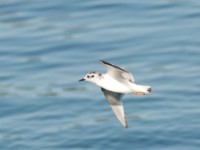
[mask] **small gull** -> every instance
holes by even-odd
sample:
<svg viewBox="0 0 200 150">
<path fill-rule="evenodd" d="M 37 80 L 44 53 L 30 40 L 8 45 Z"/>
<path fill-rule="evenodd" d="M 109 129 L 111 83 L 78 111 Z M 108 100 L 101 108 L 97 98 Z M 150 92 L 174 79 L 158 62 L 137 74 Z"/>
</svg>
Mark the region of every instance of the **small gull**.
<svg viewBox="0 0 200 150">
<path fill-rule="evenodd" d="M 129 93 L 133 94 L 137 96 L 142 96 L 146 94 L 150 94 L 151 92 L 151 87 L 149 86 L 139 85 L 134 83 L 134 79 L 132 74 L 130 72 L 119 67 L 102 60 L 101 59 L 100 63 L 103 64 L 107 71 L 107 73 L 105 74 L 101 74 L 97 72 L 92 72 L 88 73 L 85 77 L 79 80 L 80 81 L 86 81 L 94 83 L 100 87 L 112 109 L 118 119 L 125 128 L 129 128 L 128 127 L 125 116 L 123 105 L 121 98 L 124 94 L 128 94 Z"/>
</svg>

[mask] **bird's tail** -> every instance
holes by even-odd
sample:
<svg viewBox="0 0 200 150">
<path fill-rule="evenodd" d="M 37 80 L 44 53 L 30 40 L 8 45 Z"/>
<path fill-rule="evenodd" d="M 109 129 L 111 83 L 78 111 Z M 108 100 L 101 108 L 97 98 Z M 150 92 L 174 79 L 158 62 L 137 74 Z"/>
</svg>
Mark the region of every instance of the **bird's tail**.
<svg viewBox="0 0 200 150">
<path fill-rule="evenodd" d="M 149 86 L 144 86 L 145 90 L 146 88 L 147 94 L 151 94 L 152 90 L 153 89 Z"/>
<path fill-rule="evenodd" d="M 142 96 L 146 94 L 151 94 L 152 90 L 151 86 L 137 85 L 137 89 L 136 91 L 135 89 L 133 94 L 138 96 Z"/>
</svg>

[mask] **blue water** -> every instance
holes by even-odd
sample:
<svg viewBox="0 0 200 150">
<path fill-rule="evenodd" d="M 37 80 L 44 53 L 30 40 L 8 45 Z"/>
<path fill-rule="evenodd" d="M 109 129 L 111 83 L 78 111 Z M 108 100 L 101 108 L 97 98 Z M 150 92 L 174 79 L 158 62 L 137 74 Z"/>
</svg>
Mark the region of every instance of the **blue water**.
<svg viewBox="0 0 200 150">
<path fill-rule="evenodd" d="M 95 150 L 110 149 L 129 150 L 199 150 L 200 146 L 200 44 L 200 1 L 190 0 L 145 0 L 141 1 L 131 0 L 122 1 L 118 0 L 58 0 L 54 1 L 42 0 L 27 1 L 23 0 L 0 0 L 0 150 L 37 150 L 41 149 L 56 150 L 63 149 L 70 150 L 85 149 Z M 133 73 L 137 84 L 151 85 L 153 89 L 153 94 L 142 97 L 136 97 L 132 95 L 127 95 L 123 97 L 125 110 L 129 127 L 125 129 L 115 117 L 98 86 L 88 83 L 81 83 L 77 81 L 90 71 L 106 72 L 104 68 L 97 62 L 102 59 L 127 69 Z"/>
</svg>

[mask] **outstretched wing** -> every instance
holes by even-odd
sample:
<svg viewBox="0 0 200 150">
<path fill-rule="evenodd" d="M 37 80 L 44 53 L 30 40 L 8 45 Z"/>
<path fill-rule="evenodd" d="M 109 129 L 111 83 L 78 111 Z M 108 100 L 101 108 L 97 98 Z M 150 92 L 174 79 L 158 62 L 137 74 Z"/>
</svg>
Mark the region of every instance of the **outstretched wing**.
<svg viewBox="0 0 200 150">
<path fill-rule="evenodd" d="M 127 122 L 126 122 L 124 110 L 123 105 L 121 99 L 121 97 L 124 95 L 120 93 L 114 93 L 116 92 L 109 91 L 103 88 L 101 88 L 101 89 L 105 96 L 113 111 L 118 119 L 125 128 L 128 128 Z"/>
<path fill-rule="evenodd" d="M 134 80 L 133 76 L 130 72 L 123 69 L 119 67 L 114 65 L 102 60 L 100 60 L 100 63 L 104 65 L 107 70 L 107 74 L 108 74 L 118 80 L 123 79 L 121 80 L 125 80 L 129 82 L 134 82 Z"/>
</svg>

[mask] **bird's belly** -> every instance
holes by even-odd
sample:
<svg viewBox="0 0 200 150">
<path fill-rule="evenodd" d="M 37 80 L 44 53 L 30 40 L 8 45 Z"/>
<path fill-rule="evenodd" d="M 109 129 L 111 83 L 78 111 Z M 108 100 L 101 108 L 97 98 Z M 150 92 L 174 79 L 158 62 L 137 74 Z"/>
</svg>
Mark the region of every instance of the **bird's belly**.
<svg viewBox="0 0 200 150">
<path fill-rule="evenodd" d="M 104 80 L 104 84 L 101 85 L 101 87 L 107 90 L 119 93 L 125 93 L 123 94 L 127 93 L 130 93 L 131 91 L 130 87 L 123 84 L 116 80 L 110 79 L 108 80 Z"/>
</svg>

